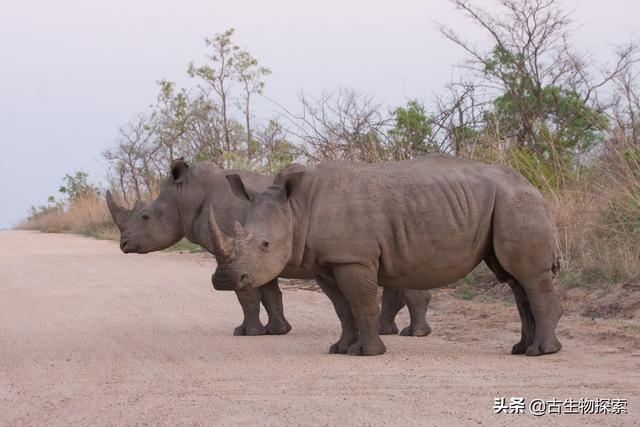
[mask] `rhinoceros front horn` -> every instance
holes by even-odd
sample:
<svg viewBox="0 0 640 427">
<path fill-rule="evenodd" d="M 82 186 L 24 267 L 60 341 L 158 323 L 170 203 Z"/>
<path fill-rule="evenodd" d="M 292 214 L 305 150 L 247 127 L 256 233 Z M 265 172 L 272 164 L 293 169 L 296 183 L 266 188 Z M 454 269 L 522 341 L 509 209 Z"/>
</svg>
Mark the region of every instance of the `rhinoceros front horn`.
<svg viewBox="0 0 640 427">
<path fill-rule="evenodd" d="M 122 228 L 127 213 L 126 209 L 118 205 L 113 198 L 111 193 L 108 190 L 106 193 L 106 201 L 110 212 L 114 221 L 119 228 Z"/>
<path fill-rule="evenodd" d="M 214 211 L 212 206 L 210 206 L 208 218 L 208 224 L 211 235 L 213 246 L 213 248 L 217 255 L 223 258 L 226 258 L 230 256 L 233 245 L 233 239 L 225 234 L 219 227 L 215 219 Z"/>
</svg>

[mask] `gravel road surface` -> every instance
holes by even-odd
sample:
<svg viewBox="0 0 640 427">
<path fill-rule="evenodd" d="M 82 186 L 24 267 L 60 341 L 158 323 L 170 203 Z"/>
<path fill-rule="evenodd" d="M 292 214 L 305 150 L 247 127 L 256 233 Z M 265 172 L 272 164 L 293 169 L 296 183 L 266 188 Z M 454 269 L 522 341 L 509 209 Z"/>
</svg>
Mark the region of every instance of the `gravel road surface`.
<svg viewBox="0 0 640 427">
<path fill-rule="evenodd" d="M 565 346 L 560 353 L 536 358 L 509 355 L 509 350 L 519 337 L 519 322 L 514 304 L 468 301 L 455 297 L 451 289 L 435 290 L 429 318 L 434 333 L 423 338 L 384 336 L 388 351 L 385 355 L 368 358 L 326 354 L 329 346 L 339 336 L 339 323 L 327 297 L 306 284 L 284 283 L 285 312 L 294 329 L 286 336 L 235 337 L 230 332 L 241 322 L 241 311 L 233 292 L 214 292 L 209 281 L 215 262 L 205 254 L 158 253 L 146 255 L 123 255 L 115 242 L 95 240 L 78 236 L 20 231 L 0 231 L 0 425 L 259 425 L 442 425 L 597 424 L 632 425 L 640 420 L 640 327 L 634 321 L 590 319 L 567 313 L 559 324 L 559 337 Z M 530 415 L 528 406 L 523 414 L 494 414 L 494 398 L 524 397 L 527 407 L 531 400 L 618 398 L 628 399 L 627 415 Z M 403 327 L 409 320 L 404 311 L 397 322 Z"/>
</svg>

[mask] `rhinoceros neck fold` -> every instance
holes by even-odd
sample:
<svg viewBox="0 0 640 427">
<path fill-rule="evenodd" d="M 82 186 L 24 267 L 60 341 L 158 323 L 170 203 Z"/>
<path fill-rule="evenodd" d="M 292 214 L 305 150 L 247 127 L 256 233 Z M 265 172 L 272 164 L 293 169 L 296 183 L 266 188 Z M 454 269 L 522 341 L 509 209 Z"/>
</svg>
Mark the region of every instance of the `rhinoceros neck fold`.
<svg viewBox="0 0 640 427">
<path fill-rule="evenodd" d="M 215 252 L 211 237 L 208 231 L 207 219 L 208 211 L 206 206 L 207 202 L 207 198 L 200 199 L 195 206 L 195 209 L 185 209 L 181 205 L 179 209 L 180 215 L 180 219 L 182 226 L 182 233 L 186 239 L 193 243 L 198 244 L 206 250 L 211 253 Z"/>
<path fill-rule="evenodd" d="M 289 200 L 293 233 L 292 238 L 292 253 L 288 265 L 297 268 L 305 268 L 304 264 L 310 260 L 305 260 L 305 251 L 311 220 L 312 222 L 313 202 L 311 196 L 311 192 L 306 192 L 293 197 Z"/>
</svg>

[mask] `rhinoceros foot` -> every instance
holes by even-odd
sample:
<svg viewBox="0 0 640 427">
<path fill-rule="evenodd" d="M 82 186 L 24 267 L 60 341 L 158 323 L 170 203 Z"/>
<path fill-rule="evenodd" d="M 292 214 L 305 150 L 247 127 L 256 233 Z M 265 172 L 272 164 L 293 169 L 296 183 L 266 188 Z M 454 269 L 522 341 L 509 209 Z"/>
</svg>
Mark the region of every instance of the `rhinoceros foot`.
<svg viewBox="0 0 640 427">
<path fill-rule="evenodd" d="M 404 328 L 400 333 L 400 335 L 405 336 L 411 336 L 420 337 L 429 335 L 432 331 L 429 325 L 425 324 L 426 325 L 411 325 Z"/>
<path fill-rule="evenodd" d="M 382 335 L 389 335 L 398 334 L 399 330 L 395 323 L 396 322 L 383 322 L 381 319 L 379 330 L 379 334 Z"/>
<path fill-rule="evenodd" d="M 527 348 L 526 344 L 522 341 L 520 341 L 514 345 L 513 346 L 511 352 L 511 354 L 517 355 L 518 354 L 523 354 L 525 353 Z"/>
<path fill-rule="evenodd" d="M 290 324 L 286 319 L 282 318 L 269 319 L 266 328 L 267 334 L 272 335 L 278 335 L 287 334 L 292 328 Z"/>
<path fill-rule="evenodd" d="M 330 354 L 347 354 L 350 344 L 342 341 L 342 340 L 339 341 L 330 346 L 329 351 Z"/>
<path fill-rule="evenodd" d="M 354 331 L 350 333 L 343 333 L 339 341 L 330 346 L 329 353 L 332 354 L 347 354 L 348 350 L 352 344 L 357 341 L 357 335 Z"/>
<path fill-rule="evenodd" d="M 262 324 L 256 325 L 246 325 L 243 323 L 234 329 L 233 334 L 235 336 L 252 336 L 263 335 L 267 334 L 267 330 Z"/>
<path fill-rule="evenodd" d="M 562 346 L 555 336 L 541 341 L 540 342 L 536 341 L 527 348 L 525 354 L 528 356 L 537 356 L 545 354 L 549 354 L 554 353 L 560 350 Z"/>
<path fill-rule="evenodd" d="M 373 356 L 382 354 L 386 352 L 386 347 L 380 338 L 377 335 L 375 338 L 370 340 L 366 341 L 360 338 L 353 344 L 349 348 L 347 352 L 348 355 L 359 356 Z"/>
</svg>

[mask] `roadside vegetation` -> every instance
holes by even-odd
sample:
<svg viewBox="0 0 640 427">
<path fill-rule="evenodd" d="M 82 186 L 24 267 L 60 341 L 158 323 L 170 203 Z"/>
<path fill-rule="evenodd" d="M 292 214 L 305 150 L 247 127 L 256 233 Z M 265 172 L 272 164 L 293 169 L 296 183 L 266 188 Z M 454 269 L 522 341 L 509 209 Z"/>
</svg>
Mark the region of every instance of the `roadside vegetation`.
<svg viewBox="0 0 640 427">
<path fill-rule="evenodd" d="M 75 233 L 101 239 L 118 239 L 118 231 L 113 222 L 103 197 L 98 187 L 88 182 L 88 173 L 79 171 L 72 175 L 66 175 L 63 179 L 64 184 L 59 189 L 59 199 L 54 196 L 49 197 L 47 204 L 31 207 L 28 218 L 17 228 L 36 230 L 53 233 Z"/>
<path fill-rule="evenodd" d="M 442 35 L 467 54 L 467 60 L 455 68 L 452 80 L 429 102 L 410 98 L 404 106 L 384 106 L 372 96 L 346 88 L 314 95 L 301 93 L 297 110 L 285 110 L 273 117 L 256 117 L 252 103 L 262 93 L 271 71 L 233 40 L 233 29 L 204 40 L 210 52 L 203 62 L 188 63 L 187 72 L 193 79 L 193 87 L 181 88 L 167 80 L 158 81 L 158 95 L 152 106 L 119 128 L 115 144 L 103 154 L 110 166 L 109 187 L 125 206 L 132 206 L 136 199 L 151 199 L 156 193 L 172 159 L 183 157 L 192 162 L 210 160 L 225 168 L 246 168 L 271 174 L 292 161 L 311 163 L 335 159 L 376 162 L 408 159 L 441 152 L 484 162 L 508 165 L 521 173 L 547 196 L 557 223 L 557 242 L 563 258 L 559 280 L 566 288 L 615 283 L 637 287 L 640 282 L 640 76 L 638 45 L 632 42 L 612 47 L 608 58 L 593 58 L 575 48 L 572 18 L 555 0 L 501 0 L 501 9 L 493 13 L 466 0 L 453 0 L 461 15 L 484 31 L 486 44 L 471 42 L 454 28 L 440 26 Z M 109 239 L 118 236 L 99 189 L 87 183 L 87 174 L 79 172 L 64 178 L 61 201 L 51 197 L 47 205 L 33 208 L 22 227 L 52 232 L 71 232 Z M 463 283 L 460 292 L 462 298 L 473 298 L 474 292 Z M 196 250 L 181 243 L 182 250 Z M 482 280 L 482 274 L 476 274 L 473 280 Z"/>
</svg>

